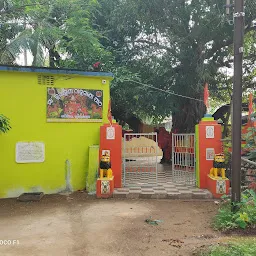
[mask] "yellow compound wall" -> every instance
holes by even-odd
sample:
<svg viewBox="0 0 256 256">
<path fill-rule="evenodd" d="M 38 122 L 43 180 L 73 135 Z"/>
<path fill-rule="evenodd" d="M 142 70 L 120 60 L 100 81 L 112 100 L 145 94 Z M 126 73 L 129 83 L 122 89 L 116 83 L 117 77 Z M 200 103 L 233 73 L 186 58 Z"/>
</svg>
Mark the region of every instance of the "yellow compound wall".
<svg viewBox="0 0 256 256">
<path fill-rule="evenodd" d="M 91 73 L 62 70 L 19 68 L 2 67 L 0 69 L 0 113 L 10 118 L 12 129 L 6 134 L 0 134 L 0 198 L 16 197 L 25 192 L 43 192 L 47 194 L 65 191 L 66 189 L 77 190 L 85 188 L 86 184 L 86 174 L 88 166 L 89 156 L 89 146 L 99 144 L 100 126 L 108 121 L 107 117 L 110 94 L 109 87 L 109 83 L 112 78 L 112 74 L 106 73 Z M 103 118 L 102 122 L 57 123 L 50 123 L 46 121 L 47 101 L 47 88 L 49 84 L 39 84 L 38 79 L 38 75 L 49 75 L 54 77 L 54 87 L 61 88 L 77 88 L 86 89 L 103 90 Z M 43 142 L 45 145 L 45 161 L 42 163 L 16 163 L 15 154 L 16 142 Z"/>
</svg>

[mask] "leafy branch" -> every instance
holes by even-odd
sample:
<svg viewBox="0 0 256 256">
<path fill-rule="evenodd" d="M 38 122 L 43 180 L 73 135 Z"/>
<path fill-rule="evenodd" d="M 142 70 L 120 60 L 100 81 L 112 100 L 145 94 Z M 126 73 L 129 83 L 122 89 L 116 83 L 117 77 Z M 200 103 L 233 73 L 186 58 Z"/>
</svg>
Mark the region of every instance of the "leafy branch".
<svg viewBox="0 0 256 256">
<path fill-rule="evenodd" d="M 0 115 L 0 133 L 7 133 L 11 128 L 10 123 L 8 118 L 1 114 Z"/>
</svg>

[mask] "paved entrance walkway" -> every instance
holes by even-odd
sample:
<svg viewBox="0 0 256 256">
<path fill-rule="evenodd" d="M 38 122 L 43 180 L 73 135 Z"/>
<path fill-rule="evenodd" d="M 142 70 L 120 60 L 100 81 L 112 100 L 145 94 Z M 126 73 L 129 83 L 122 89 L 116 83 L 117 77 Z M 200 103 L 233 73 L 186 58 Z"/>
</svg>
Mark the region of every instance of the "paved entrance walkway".
<svg viewBox="0 0 256 256">
<path fill-rule="evenodd" d="M 183 184 L 173 183 L 171 166 L 158 164 L 158 178 L 156 184 L 156 175 L 153 173 L 138 173 L 126 174 L 126 181 L 127 187 L 115 189 L 114 194 L 114 198 L 126 198 L 135 199 L 140 198 L 163 199 L 207 199 L 212 198 L 212 194 L 207 190 L 199 189 L 194 186 L 187 186 Z"/>
</svg>

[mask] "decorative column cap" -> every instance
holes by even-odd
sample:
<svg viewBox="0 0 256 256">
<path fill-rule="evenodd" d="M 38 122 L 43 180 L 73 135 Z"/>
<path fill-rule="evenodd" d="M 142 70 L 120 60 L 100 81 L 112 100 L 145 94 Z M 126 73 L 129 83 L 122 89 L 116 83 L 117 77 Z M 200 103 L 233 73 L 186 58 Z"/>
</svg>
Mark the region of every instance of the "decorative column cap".
<svg viewBox="0 0 256 256">
<path fill-rule="evenodd" d="M 201 121 L 215 121 L 211 114 L 205 114 Z"/>
</svg>

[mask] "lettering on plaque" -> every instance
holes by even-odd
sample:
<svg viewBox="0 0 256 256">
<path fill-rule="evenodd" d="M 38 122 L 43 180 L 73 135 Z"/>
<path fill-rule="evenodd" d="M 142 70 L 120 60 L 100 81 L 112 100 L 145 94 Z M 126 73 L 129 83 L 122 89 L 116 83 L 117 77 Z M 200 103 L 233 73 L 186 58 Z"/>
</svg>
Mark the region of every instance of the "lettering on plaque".
<svg viewBox="0 0 256 256">
<path fill-rule="evenodd" d="M 41 142 L 18 142 L 16 145 L 16 162 L 19 163 L 41 163 L 45 161 L 45 144 Z"/>
</svg>

